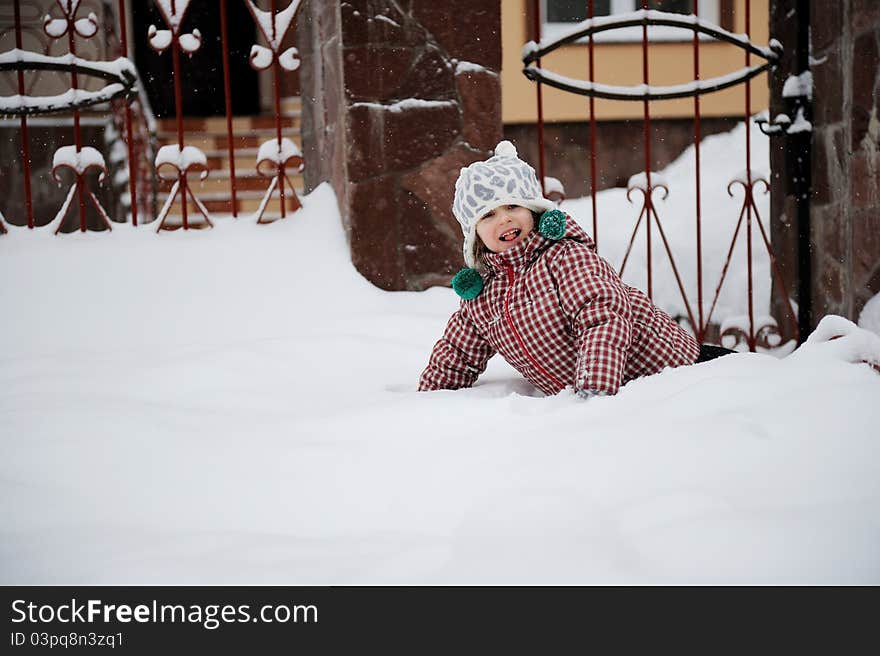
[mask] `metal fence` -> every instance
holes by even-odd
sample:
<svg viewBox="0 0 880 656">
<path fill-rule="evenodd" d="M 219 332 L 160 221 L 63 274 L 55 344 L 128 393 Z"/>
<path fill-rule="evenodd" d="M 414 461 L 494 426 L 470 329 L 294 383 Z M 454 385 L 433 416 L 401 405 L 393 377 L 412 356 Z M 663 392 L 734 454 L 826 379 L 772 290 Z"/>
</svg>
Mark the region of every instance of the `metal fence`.
<svg viewBox="0 0 880 656">
<path fill-rule="evenodd" d="M 175 142 L 160 147 L 157 140 L 157 123 L 136 67 L 130 59 L 128 6 L 125 0 L 12 0 L 10 16 L 0 16 L 0 39 L 15 46 L 0 53 L 0 84 L 6 83 L 13 93 L 0 97 L 0 116 L 18 117 L 25 221 L 4 221 L 0 205 L 0 232 L 6 232 L 17 223 L 32 229 L 45 222 L 35 219 L 31 149 L 43 147 L 31 143 L 28 123 L 45 114 L 69 116 L 72 120 L 69 142 L 54 151 L 51 173 L 56 182 L 70 181 L 64 200 L 49 224 L 56 234 L 65 227 L 71 208 L 78 208 L 78 230 L 88 230 L 87 212 L 98 217 L 98 228 L 111 229 L 116 222 L 155 223 L 157 230 L 212 226 L 211 214 L 193 187 L 193 178 L 203 179 L 209 174 L 209 160 L 203 150 L 185 141 L 181 56 L 192 56 L 210 36 L 193 27 L 184 32 L 188 12 L 203 0 L 148 0 L 158 11 L 164 24 L 133 27 L 146 32 L 149 45 L 157 54 L 170 51 L 172 63 L 164 79 L 174 87 Z M 267 222 L 271 199 L 277 195 L 279 219 L 300 207 L 289 173 L 303 170 L 299 147 L 282 133 L 281 76 L 299 67 L 298 50 L 284 44 L 302 0 L 283 3 L 272 0 L 227 0 L 244 5 L 262 40 L 252 46 L 248 56 L 249 67 L 272 75 L 274 137 L 258 146 L 255 171 L 266 179 L 262 199 L 254 215 L 258 223 Z M 229 31 L 226 0 L 219 0 L 220 28 L 229 173 L 228 182 L 232 215 L 237 217 L 240 180 L 235 168 L 237 135 L 232 114 L 233 83 L 230 74 Z M 112 143 L 102 149 L 84 142 L 83 112 L 107 116 Z M 96 186 L 109 180 L 111 184 L 123 184 L 121 207 L 108 213 L 96 194 Z M 62 81 L 61 89 L 53 88 L 47 77 L 54 74 Z M 179 208 L 179 221 L 168 221 L 173 207 Z M 191 219 L 193 207 L 201 217 L 197 222 Z"/>
<path fill-rule="evenodd" d="M 541 40 L 542 2 L 535 0 L 532 9 L 535 39 L 523 48 L 524 75 L 536 84 L 540 177 L 545 179 L 544 106 L 542 87 L 546 85 L 588 98 L 586 112 L 590 127 L 589 161 L 593 235 L 602 253 L 596 178 L 598 152 L 596 148 L 596 98 L 642 103 L 644 175 L 629 181 L 628 198 L 639 197 L 638 212 L 634 212 L 632 233 L 619 270 L 622 276 L 640 234 L 643 238 L 647 265 L 646 291 L 652 298 L 659 237 L 661 253 L 666 255 L 681 296 L 688 324 L 700 342 L 729 338 L 753 350 L 779 345 L 782 332 L 799 340 L 798 318 L 791 302 L 770 241 L 768 229 L 755 201 L 755 193 L 769 191 L 769 182 L 753 172 L 750 130 L 746 129 L 744 173 L 728 183 L 728 193 L 742 191 L 742 201 L 719 280 L 704 279 L 703 245 L 706 229 L 702 199 L 703 186 L 702 175 L 706 163 L 701 160 L 701 95 L 736 86 L 743 89 L 742 114 L 747 126 L 752 119 L 751 80 L 778 62 L 783 46 L 774 40 L 765 48 L 751 43 L 751 2 L 745 1 L 745 34 L 734 34 L 700 18 L 699 1 L 693 0 L 693 15 L 650 10 L 648 0 L 642 0 L 641 10 L 609 16 L 595 16 L 593 0 L 585 1 L 587 18 L 556 39 Z M 671 192 L 665 183 L 652 176 L 652 103 L 673 98 L 693 98 L 693 140 L 696 162 L 694 178 L 693 238 L 696 246 L 696 289 L 686 289 L 678 270 L 675 245 L 668 240 L 655 199 Z M 597 82 L 594 77 L 596 50 L 593 37 L 598 33 L 628 28 L 641 28 L 641 86 L 616 86 Z M 692 31 L 691 63 L 694 77 L 689 83 L 672 86 L 652 86 L 649 77 L 649 60 L 652 46 L 647 29 L 660 26 L 673 27 Z M 714 312 L 738 241 L 743 235 L 746 242 L 747 288 L 742 290 L 747 308 L 745 320 L 738 321 L 726 316 L 720 323 Z M 767 249 L 776 293 L 785 309 L 782 327 L 771 316 L 761 316 L 754 306 L 754 249 Z M 743 49 L 744 67 L 726 76 L 702 80 L 700 63 L 701 39 L 719 40 Z M 587 81 L 562 76 L 541 67 L 541 59 L 562 46 L 586 39 Z"/>
</svg>

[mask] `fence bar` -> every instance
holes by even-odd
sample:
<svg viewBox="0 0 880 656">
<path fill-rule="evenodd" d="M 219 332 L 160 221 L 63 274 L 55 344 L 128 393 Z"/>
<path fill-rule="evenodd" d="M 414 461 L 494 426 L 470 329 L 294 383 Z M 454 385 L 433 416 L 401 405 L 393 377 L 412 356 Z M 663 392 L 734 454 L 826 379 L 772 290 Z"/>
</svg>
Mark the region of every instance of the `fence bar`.
<svg viewBox="0 0 880 656">
<path fill-rule="evenodd" d="M 274 106 L 276 129 L 276 139 L 279 150 L 279 167 L 278 176 L 280 207 L 280 215 L 282 219 L 286 217 L 285 182 L 285 175 L 284 164 L 281 160 L 280 154 L 282 133 L 281 120 L 280 91 L 280 65 L 277 51 L 273 59 L 273 76 Z M 276 20 L 277 10 L 277 0 L 271 0 L 272 28 L 272 39 L 273 43 L 280 42 L 280 38 L 277 32 Z"/>
<path fill-rule="evenodd" d="M 178 152 L 183 153 L 184 144 L 181 75 L 179 33 L 179 29 L 173 29 L 173 46 L 172 51 L 174 80 L 176 125 L 178 141 Z M 187 173 L 185 169 L 180 171 L 180 184 L 179 189 L 181 196 L 182 225 L 184 230 L 188 230 L 188 224 Z M 171 0 L 172 14 L 176 14 L 176 0 Z"/>
<path fill-rule="evenodd" d="M 237 202 L 237 185 L 235 169 L 232 110 L 231 95 L 230 63 L 228 40 L 228 27 L 226 9 L 226 0 L 220 0 L 221 36 L 223 59 L 225 106 L 229 157 L 232 212 L 233 218 L 237 218 L 238 213 Z"/>
<path fill-rule="evenodd" d="M 137 193 L 137 167 L 134 155 L 134 144 L 133 137 L 131 104 L 125 101 L 125 124 L 128 153 L 130 203 L 132 215 L 132 223 L 135 228 L 138 224 Z M 127 31 L 126 11 L 125 0 L 119 0 L 118 7 L 120 30 L 120 45 L 122 57 L 128 57 Z"/>
<path fill-rule="evenodd" d="M 786 147 L 791 158 L 791 150 L 795 150 L 796 154 L 793 158 L 795 182 L 794 186 L 797 208 L 798 298 L 798 308 L 797 319 L 800 344 L 807 338 L 812 328 L 813 315 L 812 300 L 812 270 L 810 237 L 811 209 L 811 188 L 812 184 L 811 167 L 812 155 L 811 132 L 803 132 L 787 136 Z M 798 5 L 797 16 L 797 35 L 796 70 L 799 75 L 810 70 L 809 54 L 810 24 L 810 3 L 805 2 Z M 812 120 L 809 96 L 802 96 L 799 100 L 807 120 Z"/>
<path fill-rule="evenodd" d="M 590 124 L 590 183 L 591 203 L 593 220 L 593 239 L 598 249 L 598 231 L 597 208 L 597 177 L 596 154 L 596 131 L 595 100 L 593 96 L 589 96 Z M 592 33 L 589 36 L 588 46 L 589 60 L 589 80 L 595 82 L 594 59 L 594 41 Z M 588 19 L 594 19 L 594 0 L 589 0 L 588 5 Z"/>
<path fill-rule="evenodd" d="M 21 150 L 24 169 L 24 179 L 25 199 L 27 215 L 27 225 L 30 230 L 34 228 L 33 202 L 30 176 L 31 172 L 31 163 L 29 151 L 29 143 L 27 117 L 24 113 L 20 118 L 21 126 Z M 14 0 L 14 19 L 16 47 L 19 51 L 23 49 L 20 4 L 20 0 Z M 17 70 L 18 92 L 21 97 L 26 95 L 23 70 Z"/>
<path fill-rule="evenodd" d="M 651 228 L 651 216 L 653 207 L 651 173 L 651 136 L 649 102 L 646 98 L 643 102 L 644 126 L 645 160 L 646 188 L 646 210 L 647 262 L 647 291 L 649 299 L 653 300 L 652 277 Z M 648 43 L 647 24 L 643 22 L 642 29 L 643 83 L 646 89 L 649 85 L 648 56 Z M 642 0 L 642 9 L 647 10 L 647 0 Z"/>
<path fill-rule="evenodd" d="M 756 336 L 754 316 L 752 244 L 752 203 L 747 203 L 746 211 L 747 215 L 746 229 L 748 266 L 748 299 L 749 331 L 747 340 L 750 351 L 756 351 Z M 747 185 L 746 194 L 749 195 L 752 191 L 751 150 L 750 125 L 751 115 L 751 80 L 746 80 L 745 85 L 745 111 L 746 157 L 746 181 Z M 745 11 L 745 32 L 748 38 L 751 32 L 750 26 L 751 0 L 746 0 Z M 746 49 L 745 54 L 745 65 L 747 68 L 750 64 L 751 53 Z"/>
<path fill-rule="evenodd" d="M 80 231 L 85 232 L 87 228 L 86 224 L 85 207 L 85 200 L 83 196 L 83 177 L 79 171 L 77 171 L 76 184 L 76 191 L 78 202 L 80 222 Z M 68 37 L 69 51 L 72 56 L 76 58 L 76 31 L 75 22 L 76 24 L 75 12 L 71 12 L 68 16 Z M 80 113 L 78 108 L 74 106 L 73 113 L 73 127 L 76 152 L 78 157 L 82 149 L 82 141 L 80 121 Z M 71 70 L 71 87 L 75 94 L 78 87 L 78 76 L 75 70 Z"/>
<path fill-rule="evenodd" d="M 701 136 L 701 118 L 700 95 L 694 95 L 694 133 L 695 155 L 695 201 L 696 225 L 697 286 L 698 323 L 695 327 L 697 341 L 703 343 L 705 335 L 705 325 L 703 315 L 702 244 L 701 219 L 701 162 L 700 158 Z M 700 81 L 699 33 L 694 30 L 693 39 L 694 80 Z M 694 15 L 699 17 L 699 0 L 694 0 Z"/>
<path fill-rule="evenodd" d="M 536 84 L 537 106 L 538 137 L 539 145 L 539 177 L 541 185 L 542 194 L 546 196 L 545 185 L 545 179 L 544 136 L 543 103 L 542 86 L 539 80 Z M 534 0 L 534 25 L 535 39 L 536 43 L 540 43 L 541 37 L 541 0 Z M 540 68 L 540 59 L 538 59 L 537 64 Z"/>
</svg>

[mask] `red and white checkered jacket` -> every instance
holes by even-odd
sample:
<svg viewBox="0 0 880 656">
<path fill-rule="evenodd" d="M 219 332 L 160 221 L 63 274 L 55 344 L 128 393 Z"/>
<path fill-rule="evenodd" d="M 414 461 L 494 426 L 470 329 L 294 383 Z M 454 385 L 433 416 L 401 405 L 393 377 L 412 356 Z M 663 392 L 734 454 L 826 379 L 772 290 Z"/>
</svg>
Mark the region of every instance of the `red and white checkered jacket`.
<svg viewBox="0 0 880 656">
<path fill-rule="evenodd" d="M 692 364 L 698 357 L 699 347 L 696 340 L 638 290 L 623 283 L 611 266 L 596 253 L 594 241 L 569 217 L 565 236 L 559 241 L 548 240 L 534 230 L 523 242 L 501 253 L 488 253 L 483 292 L 473 300 L 462 300 L 460 308 L 452 316 L 441 339 L 436 343 L 419 383 L 419 391 L 470 387 L 485 369 L 489 358 L 498 353 L 545 394 L 553 395 L 568 387 L 613 395 L 627 381 L 658 372 L 664 368 Z"/>
</svg>

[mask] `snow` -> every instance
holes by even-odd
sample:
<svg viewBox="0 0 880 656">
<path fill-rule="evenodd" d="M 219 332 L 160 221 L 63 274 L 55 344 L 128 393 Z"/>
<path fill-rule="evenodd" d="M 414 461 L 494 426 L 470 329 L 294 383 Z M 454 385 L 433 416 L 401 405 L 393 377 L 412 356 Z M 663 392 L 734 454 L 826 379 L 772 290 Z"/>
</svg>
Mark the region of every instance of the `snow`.
<svg viewBox="0 0 880 656">
<path fill-rule="evenodd" d="M 97 167 L 106 171 L 106 165 L 102 154 L 96 148 L 86 146 L 78 150 L 75 145 L 59 147 L 55 152 L 53 158 L 53 170 L 59 167 L 64 166 L 68 167 L 80 174 L 84 173 L 89 167 Z M 100 176 L 103 178 L 104 174 Z"/>
<path fill-rule="evenodd" d="M 159 30 L 153 25 L 148 26 L 148 39 L 152 47 L 157 51 L 161 52 L 168 48 L 171 44 L 173 39 L 173 34 L 171 30 Z"/>
<path fill-rule="evenodd" d="M 161 147 L 156 155 L 154 164 L 157 170 L 164 165 L 171 165 L 182 171 L 194 166 L 200 166 L 207 169 L 207 160 L 205 153 L 197 147 L 191 146 L 184 146 L 182 151 L 177 144 L 172 144 Z M 201 178 L 204 179 L 207 175 L 207 170 L 201 172 Z M 176 172 L 173 177 L 177 177 Z"/>
<path fill-rule="evenodd" d="M 78 66 L 80 68 L 110 74 L 121 79 L 130 78 L 137 79 L 137 71 L 132 61 L 124 57 L 120 57 L 110 61 L 98 61 L 79 58 L 69 53 L 57 56 L 51 56 L 20 49 L 14 49 L 0 53 L 0 64 L 17 63 Z"/>
<path fill-rule="evenodd" d="M 808 99 L 812 99 L 813 78 L 811 71 L 807 70 L 797 75 L 791 75 L 787 77 L 783 86 L 782 94 L 783 98 L 804 97 Z"/>
<path fill-rule="evenodd" d="M 73 15 L 77 12 L 78 8 L 81 3 L 81 0 L 60 0 L 56 0 L 61 7 L 65 14 L 69 16 Z"/>
<path fill-rule="evenodd" d="M 778 113 L 773 120 L 773 124 L 781 126 L 786 127 L 791 124 L 791 119 L 787 114 L 783 113 Z"/>
<path fill-rule="evenodd" d="M 87 17 L 76 20 L 74 24 L 77 34 L 84 38 L 91 38 L 98 32 L 98 22 L 95 13 L 91 11 Z"/>
<path fill-rule="evenodd" d="M 880 336 L 870 331 L 861 329 L 851 322 L 839 316 L 829 315 L 824 317 L 805 343 L 791 358 L 799 361 L 806 360 L 813 362 L 820 357 L 853 363 L 868 363 L 872 365 L 880 365 Z"/>
<path fill-rule="evenodd" d="M 273 15 L 271 11 L 266 11 L 258 8 L 253 0 L 246 0 L 261 31 L 275 53 L 279 51 L 283 37 L 289 28 L 302 0 L 290 0 L 287 7 Z"/>
<path fill-rule="evenodd" d="M 85 107 L 106 102 L 126 91 L 126 86 L 120 82 L 133 83 L 137 78 L 137 73 L 133 64 L 129 59 L 121 57 L 111 61 L 94 61 L 82 59 L 69 54 L 58 56 L 50 56 L 18 49 L 0 53 L 0 64 L 18 63 L 33 66 L 36 71 L 42 66 L 76 66 L 80 73 L 97 75 L 107 79 L 109 75 L 121 81 L 109 84 L 99 90 L 91 91 L 70 89 L 61 94 L 50 96 L 32 96 L 24 95 L 0 96 L 0 114 L 20 113 L 26 109 L 32 112 L 50 112 L 66 110 L 72 106 Z"/>
<path fill-rule="evenodd" d="M 799 106 L 795 119 L 786 130 L 786 134 L 790 134 L 802 132 L 812 132 L 812 123 L 806 119 L 804 115 L 804 108 Z"/>
<path fill-rule="evenodd" d="M 389 17 L 381 14 L 373 17 L 372 21 L 373 20 L 386 23 L 394 27 L 400 27 L 400 24 L 395 21 Z"/>
<path fill-rule="evenodd" d="M 880 294 L 878 294 L 867 301 L 860 314 L 858 321 L 859 327 L 873 332 L 880 336 Z"/>
<path fill-rule="evenodd" d="M 299 52 L 297 48 L 291 47 L 280 54 L 278 60 L 281 67 L 287 71 L 292 72 L 298 69 L 301 63 L 299 56 Z"/>
<path fill-rule="evenodd" d="M 12 96 L 0 97 L 0 114 L 6 114 L 17 113 L 25 109 L 32 111 L 46 112 L 63 111 L 75 106 L 80 107 L 90 106 L 108 101 L 126 90 L 122 84 L 114 83 L 108 85 L 97 91 L 88 91 L 80 89 L 69 89 L 64 93 L 52 96 L 22 96 L 17 94 Z"/>
<path fill-rule="evenodd" d="M 272 63 L 274 57 L 273 52 L 269 49 L 259 45 L 255 44 L 251 46 L 250 57 L 250 61 L 252 66 L 259 70 L 263 70 L 269 67 Z"/>
<path fill-rule="evenodd" d="M 198 29 L 194 29 L 191 34 L 180 34 L 178 41 L 183 50 L 188 53 L 192 53 L 198 50 L 201 45 L 202 40 L 200 31 Z"/>
<path fill-rule="evenodd" d="M 609 30 L 621 31 L 621 26 L 632 24 L 640 24 L 644 21 L 663 21 L 666 27 L 690 30 L 703 29 L 719 34 L 745 47 L 751 45 L 747 34 L 735 34 L 723 29 L 707 20 L 699 18 L 692 14 L 688 15 L 652 10 L 639 10 L 631 12 L 600 16 L 588 19 L 559 30 L 554 30 L 553 34 L 537 43 L 530 41 L 526 43 L 522 51 L 523 60 L 540 51 L 544 53 L 547 49 L 570 42 L 588 33 L 596 34 Z M 757 48 L 764 52 L 765 57 L 775 58 L 772 45 L 770 48 Z M 669 38 L 669 33 L 660 32 L 664 38 Z"/>
<path fill-rule="evenodd" d="M 545 399 L 497 357 L 475 389 L 417 394 L 415 382 L 458 299 L 449 288 L 389 294 L 365 282 L 350 262 L 334 194 L 324 185 L 302 199 L 303 210 L 265 227 L 224 218 L 210 231 L 165 233 L 118 224 L 112 232 L 65 235 L 20 229 L 0 238 L 0 277 L 18 282 L 0 287 L 0 306 L 11 320 L 0 323 L 0 386 L 0 579 L 4 584 L 661 583 L 880 583 L 880 441 L 878 437 L 880 375 L 856 359 L 880 356 L 876 339 L 838 319 L 788 359 L 744 353 L 634 381 L 614 397 L 582 401 L 569 394 Z"/>
<path fill-rule="evenodd" d="M 739 184 L 728 185 L 735 180 L 745 180 L 745 125 L 741 123 L 732 131 L 707 137 L 701 143 L 701 204 L 703 295 L 704 316 L 708 314 L 743 204 L 743 187 Z M 652 185 L 662 184 L 669 190 L 667 195 L 661 189 L 653 194 L 654 206 L 667 238 L 692 309 L 698 314 L 695 197 L 695 148 L 691 146 L 664 170 L 651 173 Z M 632 192 L 628 200 L 626 188 L 612 188 L 599 193 L 596 199 L 598 222 L 598 252 L 619 270 L 643 202 L 642 193 Z M 727 317 L 747 314 L 748 310 L 745 224 L 740 229 L 726 277 L 712 319 L 720 322 Z M 686 309 L 655 225 L 652 243 L 653 281 L 652 289 L 655 302 L 674 315 L 686 316 Z M 750 129 L 752 155 L 751 170 L 755 203 L 769 237 L 770 198 L 758 180 L 764 178 L 769 167 L 769 138 L 752 122 Z M 768 314 L 770 306 L 770 261 L 752 212 L 752 230 L 754 281 L 754 305 L 756 314 Z M 624 270 L 624 281 L 647 291 L 647 259 L 644 220 Z M 559 205 L 592 235 L 592 198 L 567 199 Z M 634 175 L 629 184 L 644 187 L 645 174 Z"/>
<path fill-rule="evenodd" d="M 462 74 L 477 73 L 487 73 L 497 77 L 498 74 L 494 71 L 490 70 L 479 64 L 472 62 L 459 60 L 455 62 L 455 75 L 457 76 Z"/>
<path fill-rule="evenodd" d="M 265 142 L 260 146 L 257 156 L 257 162 L 267 161 L 279 164 L 283 163 L 294 157 L 302 157 L 301 151 L 294 142 L 287 138 L 282 138 L 280 142 L 274 139 Z"/>
<path fill-rule="evenodd" d="M 191 0 L 157 0 L 158 5 L 163 14 L 169 26 L 176 32 L 179 28 L 181 21 L 187 10 Z"/>
<path fill-rule="evenodd" d="M 647 176 L 645 172 L 640 172 L 630 177 L 627 183 L 627 188 L 637 188 L 645 190 L 647 189 Z M 655 172 L 651 172 L 651 183 L 652 187 L 657 187 L 664 186 L 668 187 L 668 183 L 662 174 Z"/>
<path fill-rule="evenodd" d="M 576 93 L 603 98 L 620 99 L 626 100 L 660 98 L 668 99 L 686 97 L 698 94 L 716 91 L 736 84 L 753 76 L 764 69 L 764 64 L 743 68 L 721 76 L 681 84 L 661 86 L 640 84 L 629 86 L 611 85 L 567 77 L 539 67 L 529 67 L 525 69 L 530 79 L 538 80 L 552 86 L 571 89 Z"/>
<path fill-rule="evenodd" d="M 44 30 L 47 35 L 52 38 L 60 38 L 67 32 L 68 22 L 66 19 L 53 19 L 47 15 L 44 20 Z"/>
<path fill-rule="evenodd" d="M 392 112 L 402 112 L 409 109 L 418 108 L 430 108 L 451 107 L 456 105 L 456 102 L 452 100 L 429 100 L 417 98 L 408 98 L 401 100 L 386 104 L 370 102 L 357 102 L 352 104 L 352 107 L 367 107 L 373 109 L 386 110 Z"/>
</svg>

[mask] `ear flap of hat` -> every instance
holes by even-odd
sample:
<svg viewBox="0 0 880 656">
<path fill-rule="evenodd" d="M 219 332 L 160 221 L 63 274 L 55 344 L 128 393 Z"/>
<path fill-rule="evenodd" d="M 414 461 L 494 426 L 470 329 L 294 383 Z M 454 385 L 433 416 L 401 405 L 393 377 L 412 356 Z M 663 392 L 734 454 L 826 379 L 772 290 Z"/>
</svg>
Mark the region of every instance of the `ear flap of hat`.
<svg viewBox="0 0 880 656">
<path fill-rule="evenodd" d="M 566 216 L 560 209 L 551 209 L 543 213 L 540 218 L 538 224 L 538 231 L 544 237 L 555 241 L 560 239 L 564 236 L 566 227 Z"/>
<path fill-rule="evenodd" d="M 462 298 L 466 300 L 471 300 L 480 294 L 483 288 L 484 284 L 482 277 L 476 269 L 472 268 L 463 268 L 452 279 L 451 284 L 454 291 Z"/>
</svg>

